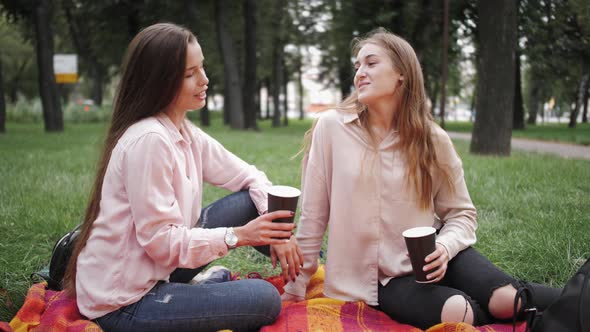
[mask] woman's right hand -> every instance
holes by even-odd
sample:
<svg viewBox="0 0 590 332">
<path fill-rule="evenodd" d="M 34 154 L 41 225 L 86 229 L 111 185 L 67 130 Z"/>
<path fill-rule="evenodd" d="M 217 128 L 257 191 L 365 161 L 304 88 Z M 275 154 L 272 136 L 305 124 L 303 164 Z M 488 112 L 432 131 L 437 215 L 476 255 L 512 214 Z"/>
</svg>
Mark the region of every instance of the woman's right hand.
<svg viewBox="0 0 590 332">
<path fill-rule="evenodd" d="M 283 244 L 287 242 L 293 233 L 295 227 L 295 223 L 288 223 L 272 222 L 272 220 L 279 218 L 284 218 L 293 217 L 294 212 L 285 210 L 281 210 L 264 214 L 253 220 L 243 226 L 234 228 L 234 232 L 238 238 L 237 246 L 255 246 L 268 245 Z"/>
<path fill-rule="evenodd" d="M 277 260 L 280 265 L 282 270 L 282 276 L 285 283 L 288 283 L 290 280 L 295 281 L 303 264 L 303 255 L 298 245 L 296 238 L 293 235 L 287 243 L 275 245 L 271 245 L 270 250 L 273 269 L 276 268 Z"/>
</svg>

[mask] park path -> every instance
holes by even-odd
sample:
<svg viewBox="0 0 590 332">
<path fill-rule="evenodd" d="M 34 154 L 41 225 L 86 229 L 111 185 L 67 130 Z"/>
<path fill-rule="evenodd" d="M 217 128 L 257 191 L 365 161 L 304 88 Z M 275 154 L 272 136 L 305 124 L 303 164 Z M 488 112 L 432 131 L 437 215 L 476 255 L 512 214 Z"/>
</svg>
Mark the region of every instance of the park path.
<svg viewBox="0 0 590 332">
<path fill-rule="evenodd" d="M 557 155 L 566 158 L 590 160 L 590 146 L 576 145 L 572 144 L 552 142 L 528 139 L 516 138 L 511 138 L 511 145 L 514 150 L 515 149 L 538 153 L 551 154 Z M 449 136 L 454 139 L 469 140 L 471 139 L 471 134 L 469 133 L 448 132 Z"/>
</svg>

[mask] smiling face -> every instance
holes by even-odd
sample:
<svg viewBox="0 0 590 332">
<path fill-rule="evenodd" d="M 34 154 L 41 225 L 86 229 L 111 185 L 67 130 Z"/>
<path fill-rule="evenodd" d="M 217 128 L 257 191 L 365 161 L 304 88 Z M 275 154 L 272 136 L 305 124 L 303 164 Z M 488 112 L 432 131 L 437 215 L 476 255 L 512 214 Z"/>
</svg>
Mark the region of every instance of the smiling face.
<svg viewBox="0 0 590 332">
<path fill-rule="evenodd" d="M 354 84 L 358 94 L 358 101 L 370 108 L 371 106 L 384 101 L 389 102 L 397 100 L 396 93 L 404 78 L 394 66 L 391 59 L 383 48 L 374 44 L 366 43 L 359 51 L 355 63 L 356 73 L 354 77 Z"/>
<path fill-rule="evenodd" d="M 208 87 L 207 85 L 209 81 L 205 73 L 203 64 L 204 58 L 200 45 L 196 42 L 190 42 L 187 46 L 185 71 L 182 84 L 177 96 L 170 108 L 171 111 L 184 113 L 186 111 L 199 109 L 205 106 L 206 102 L 206 91 Z"/>
</svg>

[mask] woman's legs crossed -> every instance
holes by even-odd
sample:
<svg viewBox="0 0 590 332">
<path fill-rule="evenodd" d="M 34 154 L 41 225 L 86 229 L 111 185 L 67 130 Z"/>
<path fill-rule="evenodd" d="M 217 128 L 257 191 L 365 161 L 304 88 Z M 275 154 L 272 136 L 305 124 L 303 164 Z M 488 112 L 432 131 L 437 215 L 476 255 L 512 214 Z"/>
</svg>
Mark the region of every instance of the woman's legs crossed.
<svg viewBox="0 0 590 332">
<path fill-rule="evenodd" d="M 250 197 L 248 190 L 233 193 L 218 200 L 203 209 L 196 227 L 208 228 L 229 227 L 238 227 L 246 224 L 259 216 L 257 209 Z M 207 266 L 203 266 L 195 269 L 178 268 L 170 276 L 170 282 L 178 282 L 187 283 L 195 276 Z M 255 247 L 258 251 L 269 257 L 270 251 L 269 246 L 262 246 L 260 247 Z"/>
<path fill-rule="evenodd" d="M 226 329 L 230 329 L 234 331 L 245 331 L 256 330 L 265 325 L 272 324 L 279 315 L 281 308 L 281 300 L 278 292 L 274 286 L 266 281 L 254 279 L 248 279 L 215 284 L 193 285 L 178 283 L 159 283 L 138 302 L 96 319 L 97 323 L 106 331 L 216 331 Z"/>
</svg>

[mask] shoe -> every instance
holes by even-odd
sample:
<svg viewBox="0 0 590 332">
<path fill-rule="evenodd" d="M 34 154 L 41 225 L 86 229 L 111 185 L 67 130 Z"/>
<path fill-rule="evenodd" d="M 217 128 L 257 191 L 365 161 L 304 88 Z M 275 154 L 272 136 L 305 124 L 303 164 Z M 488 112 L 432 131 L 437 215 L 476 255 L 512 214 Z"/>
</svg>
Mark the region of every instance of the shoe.
<svg viewBox="0 0 590 332">
<path fill-rule="evenodd" d="M 212 267 L 205 271 L 203 271 L 196 275 L 190 282 L 190 284 L 197 285 L 209 284 L 226 282 L 231 280 L 231 273 L 229 269 L 221 265 L 217 265 Z"/>
</svg>

